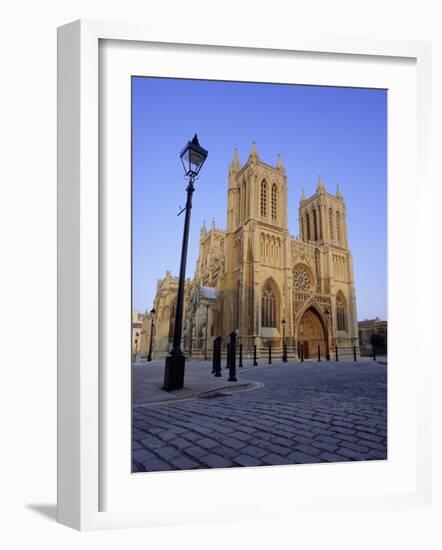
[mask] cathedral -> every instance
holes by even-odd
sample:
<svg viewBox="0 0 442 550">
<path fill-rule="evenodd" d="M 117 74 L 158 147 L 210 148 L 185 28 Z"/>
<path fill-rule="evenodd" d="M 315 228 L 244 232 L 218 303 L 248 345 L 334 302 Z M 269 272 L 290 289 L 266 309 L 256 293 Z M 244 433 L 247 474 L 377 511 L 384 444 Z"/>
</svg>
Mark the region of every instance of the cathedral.
<svg viewBox="0 0 442 550">
<path fill-rule="evenodd" d="M 275 359 L 285 342 L 290 358 L 324 358 L 338 347 L 340 354 L 353 355 L 353 346 L 358 346 L 358 331 L 352 257 L 349 249 L 345 202 L 338 188 L 336 194 L 330 194 L 319 177 L 315 194 L 307 198 L 302 190 L 298 211 L 299 237 L 289 235 L 286 173 L 280 156 L 275 167 L 261 161 L 254 142 L 247 162 L 241 166 L 236 149 L 228 172 L 226 229 L 217 228 L 214 220 L 208 229 L 204 224 L 200 231 L 199 254 L 194 276 L 186 282 L 182 345 L 185 355 L 194 359 L 211 359 L 214 337 L 221 335 L 224 349 L 231 331 L 236 331 L 246 357 L 257 347 L 258 356 L 266 355 L 271 344 Z M 145 315 L 140 340 L 141 356 L 147 356 L 149 348 L 154 358 L 165 357 L 170 350 L 173 334 L 178 278 L 166 271 L 166 276 L 158 281 L 153 310 Z"/>
</svg>

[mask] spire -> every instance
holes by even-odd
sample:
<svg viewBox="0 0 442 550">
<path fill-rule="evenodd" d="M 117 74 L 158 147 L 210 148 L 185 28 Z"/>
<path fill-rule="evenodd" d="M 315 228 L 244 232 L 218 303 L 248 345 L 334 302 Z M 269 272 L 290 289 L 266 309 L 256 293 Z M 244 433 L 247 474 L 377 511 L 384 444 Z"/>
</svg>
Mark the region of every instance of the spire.
<svg viewBox="0 0 442 550">
<path fill-rule="evenodd" d="M 338 183 L 336 193 L 336 197 L 340 199 L 343 199 L 342 192 L 341 194 L 340 188 Z"/>
<path fill-rule="evenodd" d="M 233 171 L 239 171 L 241 167 L 239 160 L 237 147 L 236 149 L 235 147 L 233 160 L 230 166 L 230 170 Z"/>
<path fill-rule="evenodd" d="M 211 225 L 211 229 L 214 230 L 216 229 L 216 225 L 215 218 L 214 216 L 212 219 Z"/>
<path fill-rule="evenodd" d="M 204 237 L 206 235 L 207 231 L 206 224 L 206 220 L 204 219 L 201 227 L 200 232 L 201 237 Z"/>
<path fill-rule="evenodd" d="M 238 150 L 236 147 L 234 151 L 234 156 L 232 164 L 232 166 L 239 168 L 240 168 L 240 166 L 238 154 Z"/>
<path fill-rule="evenodd" d="M 252 150 L 249 156 L 249 160 L 258 160 L 259 158 L 257 151 L 256 144 L 256 143 L 254 140 L 252 143 Z"/>
<path fill-rule="evenodd" d="M 325 192 L 325 188 L 322 177 L 320 175 L 318 178 L 317 190 L 316 188 L 317 193 L 321 193 Z"/>
<path fill-rule="evenodd" d="M 285 171 L 285 167 L 284 167 L 281 154 L 278 153 L 277 157 L 277 161 L 276 168 L 282 171 Z"/>
<path fill-rule="evenodd" d="M 302 188 L 301 197 L 301 203 L 305 202 L 306 198 L 304 190 L 304 188 Z"/>
</svg>

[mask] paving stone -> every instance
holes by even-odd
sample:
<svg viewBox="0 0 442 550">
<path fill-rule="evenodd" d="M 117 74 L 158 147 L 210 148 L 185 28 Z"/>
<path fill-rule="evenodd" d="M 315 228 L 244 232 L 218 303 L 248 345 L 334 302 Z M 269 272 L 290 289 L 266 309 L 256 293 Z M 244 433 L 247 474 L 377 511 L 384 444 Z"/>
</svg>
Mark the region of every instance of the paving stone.
<svg viewBox="0 0 442 550">
<path fill-rule="evenodd" d="M 271 465 L 283 465 L 294 464 L 289 459 L 280 455 L 272 453 L 269 453 L 265 455 L 260 459 L 266 464 Z"/>
<path fill-rule="evenodd" d="M 198 463 L 193 461 L 186 457 L 180 456 L 176 458 L 175 458 L 170 461 L 172 465 L 176 467 L 177 469 L 184 470 L 194 469 L 199 467 Z"/>
<path fill-rule="evenodd" d="M 154 452 L 162 458 L 162 459 L 169 460 L 175 458 L 176 458 L 181 455 L 181 451 L 171 446 L 165 446 L 154 450 L 156 451 Z"/>
<path fill-rule="evenodd" d="M 148 449 L 155 449 L 164 446 L 164 441 L 161 440 L 154 436 L 146 437 L 142 436 L 144 437 L 140 441 L 142 445 Z"/>
<path fill-rule="evenodd" d="M 360 443 L 360 444 L 370 448 L 371 449 L 382 451 L 386 450 L 387 445 L 382 443 L 382 444 L 377 443 L 370 440 L 362 440 L 361 438 Z"/>
<path fill-rule="evenodd" d="M 345 442 L 344 440 L 341 444 L 342 447 L 348 448 L 361 453 L 368 453 L 370 449 L 366 446 L 361 445 L 350 442 Z"/>
<path fill-rule="evenodd" d="M 223 446 L 212 448 L 210 452 L 221 456 L 228 459 L 232 459 L 238 455 L 238 450 L 236 450 L 232 448 Z"/>
<path fill-rule="evenodd" d="M 196 441 L 194 442 L 198 445 L 207 449 L 211 449 L 219 445 L 219 443 L 215 440 L 208 438 L 203 438 Z"/>
<path fill-rule="evenodd" d="M 232 461 L 222 456 L 212 453 L 200 458 L 201 463 L 202 462 L 211 468 L 220 468 L 229 467 L 233 465 Z"/>
<path fill-rule="evenodd" d="M 223 445 L 234 448 L 235 449 L 240 449 L 246 445 L 247 444 L 243 441 L 239 441 L 230 437 L 226 438 L 225 437 L 222 441 Z"/>
<path fill-rule="evenodd" d="M 241 449 L 241 454 L 246 454 L 256 458 L 259 458 L 267 454 L 267 451 L 261 448 L 255 446 L 249 445 L 247 445 Z"/>
<path fill-rule="evenodd" d="M 240 466 L 257 466 L 262 464 L 262 461 L 255 457 L 251 457 L 248 455 L 242 455 L 242 454 L 235 457 L 234 462 L 235 463 Z"/>
<path fill-rule="evenodd" d="M 377 443 L 381 443 L 382 442 L 384 438 L 374 435 L 359 431 L 355 433 L 356 437 L 357 437 L 364 440 L 365 441 L 369 441 Z"/>
<path fill-rule="evenodd" d="M 364 460 L 368 458 L 368 455 L 365 453 L 358 452 L 344 447 L 340 447 L 337 451 L 339 455 L 355 460 Z"/>
<path fill-rule="evenodd" d="M 138 449 L 140 450 L 136 450 L 132 453 L 132 457 L 136 462 L 141 463 L 150 459 L 157 459 L 156 455 L 152 453 L 152 452 L 145 449 Z"/>
<path fill-rule="evenodd" d="M 299 451 L 305 454 L 313 456 L 316 456 L 320 454 L 320 450 L 314 447 L 313 447 L 306 445 L 302 444 L 300 445 L 296 445 L 296 451 Z"/>
<path fill-rule="evenodd" d="M 152 459 L 142 464 L 144 469 L 144 471 L 168 471 L 176 469 L 168 463 L 162 460 L 158 459 Z"/>
<path fill-rule="evenodd" d="M 333 453 L 333 452 L 337 450 L 338 447 L 336 443 L 330 444 L 331 443 L 327 443 L 320 441 L 314 440 L 312 441 L 311 441 L 310 445 L 321 450 Z"/>
<path fill-rule="evenodd" d="M 194 446 L 188 447 L 184 450 L 185 453 L 195 458 L 199 458 L 208 454 L 210 450 L 203 448 L 199 447 L 195 445 Z"/>
<path fill-rule="evenodd" d="M 348 457 L 337 455 L 333 453 L 325 452 L 320 454 L 318 458 L 322 461 L 333 462 L 345 462 L 350 460 Z"/>
<path fill-rule="evenodd" d="M 316 463 L 320 462 L 320 459 L 316 457 L 309 455 L 305 454 L 299 451 L 295 451 L 291 453 L 286 457 L 293 463 L 300 464 L 312 463 Z"/>
</svg>

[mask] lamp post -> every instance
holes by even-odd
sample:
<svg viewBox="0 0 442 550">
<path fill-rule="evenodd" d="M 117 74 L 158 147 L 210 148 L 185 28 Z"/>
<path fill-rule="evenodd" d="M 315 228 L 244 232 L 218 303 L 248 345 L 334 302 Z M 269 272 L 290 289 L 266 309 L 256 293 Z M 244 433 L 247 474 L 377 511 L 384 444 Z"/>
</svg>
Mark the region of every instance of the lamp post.
<svg viewBox="0 0 442 550">
<path fill-rule="evenodd" d="M 153 340 L 154 320 L 154 316 L 156 312 L 156 311 L 153 307 L 150 312 L 151 316 L 151 323 L 150 338 L 149 351 L 147 361 L 150 362 L 152 361 L 152 350 Z"/>
<path fill-rule="evenodd" d="M 285 342 L 285 328 L 286 322 L 284 317 L 282 320 L 283 338 L 283 356 L 282 358 L 283 362 L 287 362 L 287 356 Z"/>
<path fill-rule="evenodd" d="M 184 378 L 185 358 L 181 348 L 181 340 L 184 294 L 185 278 L 190 221 L 190 217 L 192 205 L 192 197 L 194 190 L 194 183 L 208 155 L 208 151 L 201 147 L 196 134 L 194 138 L 188 142 L 180 154 L 181 161 L 184 167 L 185 175 L 188 179 L 186 205 L 183 211 L 185 211 L 185 218 L 182 245 L 176 310 L 173 343 L 172 348 L 169 354 L 166 358 L 165 367 L 163 389 L 167 391 L 182 389 L 184 384 Z"/>
<path fill-rule="evenodd" d="M 325 330 L 326 328 L 326 360 L 329 361 L 330 361 L 329 339 L 328 330 L 329 332 L 329 318 L 330 312 L 327 308 L 324 313 L 325 313 L 326 325 Z"/>
</svg>

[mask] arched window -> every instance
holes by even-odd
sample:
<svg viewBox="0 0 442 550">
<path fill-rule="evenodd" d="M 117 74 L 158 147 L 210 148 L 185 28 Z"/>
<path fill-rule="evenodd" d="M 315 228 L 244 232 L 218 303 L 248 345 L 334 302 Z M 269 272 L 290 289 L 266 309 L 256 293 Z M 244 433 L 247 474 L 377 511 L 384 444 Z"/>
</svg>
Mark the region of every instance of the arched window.
<svg viewBox="0 0 442 550">
<path fill-rule="evenodd" d="M 276 291 L 273 284 L 269 281 L 264 287 L 262 295 L 261 311 L 262 315 L 262 327 L 277 327 L 277 298 Z"/>
<path fill-rule="evenodd" d="M 317 213 L 316 209 L 313 209 L 313 222 L 314 236 L 314 240 L 317 241 L 318 239 L 318 228 L 317 217 Z"/>
<path fill-rule="evenodd" d="M 241 217 L 241 221 L 244 222 L 246 218 L 247 214 L 246 211 L 247 203 L 246 184 L 247 183 L 243 182 L 242 187 L 242 202 Z"/>
<path fill-rule="evenodd" d="M 310 218 L 308 212 L 306 215 L 306 225 L 307 237 L 307 241 L 309 241 L 311 240 L 310 223 Z"/>
<path fill-rule="evenodd" d="M 339 211 L 337 211 L 336 214 L 336 229 L 337 239 L 338 243 L 341 243 L 341 217 Z"/>
<path fill-rule="evenodd" d="M 265 180 L 261 183 L 261 216 L 265 217 L 267 213 L 267 184 Z"/>
<path fill-rule="evenodd" d="M 277 216 L 277 188 L 276 184 L 273 184 L 272 189 L 271 206 L 272 216 L 272 220 L 276 222 Z"/>
<path fill-rule="evenodd" d="M 336 313 L 337 329 L 341 331 L 347 331 L 347 325 L 346 304 L 345 299 L 343 295 L 339 293 L 336 299 Z"/>
<path fill-rule="evenodd" d="M 333 212 L 331 208 L 329 210 L 329 225 L 330 239 L 333 240 L 334 240 L 334 231 L 333 216 Z"/>
</svg>

